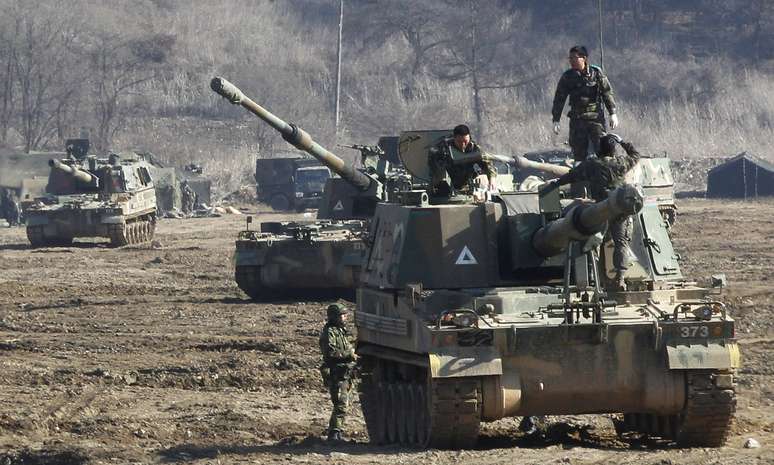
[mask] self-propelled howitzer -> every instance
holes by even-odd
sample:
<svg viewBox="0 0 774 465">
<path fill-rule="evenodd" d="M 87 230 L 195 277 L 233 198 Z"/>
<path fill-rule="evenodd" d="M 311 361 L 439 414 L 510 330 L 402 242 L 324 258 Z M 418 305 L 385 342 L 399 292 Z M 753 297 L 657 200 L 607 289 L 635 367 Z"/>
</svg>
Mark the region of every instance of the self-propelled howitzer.
<svg viewBox="0 0 774 465">
<path fill-rule="evenodd" d="M 70 156 L 61 160 L 49 160 L 50 171 L 45 194 L 25 204 L 25 213 L 28 239 L 33 247 L 71 244 L 74 238 L 87 237 L 107 237 L 113 246 L 121 246 L 149 241 L 153 238 L 156 220 L 156 195 L 150 172 L 151 165 L 140 155 L 123 159 L 117 155 L 112 155 L 108 158 L 102 159 L 91 156 L 79 158 Z"/>
<path fill-rule="evenodd" d="M 516 416 L 617 413 L 620 432 L 635 431 L 676 441 L 680 445 L 721 446 L 727 437 L 735 406 L 735 371 L 740 362 L 734 335 L 734 323 L 713 289 L 702 289 L 683 279 L 658 205 L 646 202 L 641 189 L 627 184 L 612 192 L 606 201 L 561 200 L 557 191 L 502 193 L 485 202 L 430 203 L 422 196 L 401 196 L 402 202 L 380 203 L 372 221 L 355 314 L 362 379 L 360 397 L 369 437 L 375 442 L 464 449 L 477 443 L 480 422 Z M 625 273 L 631 290 L 622 292 L 609 285 L 612 268 L 609 238 L 601 245 L 606 225 L 629 215 L 635 224 L 631 247 L 636 260 Z M 438 141 L 426 131 L 402 134 L 400 154 L 406 166 L 420 171 L 428 165 L 420 159 Z"/>
<path fill-rule="evenodd" d="M 239 233 L 235 246 L 235 279 L 239 287 L 252 298 L 264 300 L 279 297 L 295 297 L 352 296 L 358 281 L 363 252 L 366 247 L 363 241 L 368 221 L 372 216 L 378 202 L 386 199 L 389 191 L 396 184 L 389 168 L 381 169 L 391 165 L 379 162 L 373 170 L 364 165 L 360 168 L 354 168 L 312 140 L 306 132 L 294 125 L 285 122 L 248 98 L 236 86 L 221 78 L 213 78 L 210 88 L 234 104 L 239 104 L 277 130 L 289 143 L 313 156 L 341 177 L 328 179 L 315 221 L 262 222 L 257 229 L 247 228 Z M 387 157 L 389 148 L 378 146 L 362 158 Z M 390 141 L 397 138 L 380 138 L 380 144 Z"/>
</svg>

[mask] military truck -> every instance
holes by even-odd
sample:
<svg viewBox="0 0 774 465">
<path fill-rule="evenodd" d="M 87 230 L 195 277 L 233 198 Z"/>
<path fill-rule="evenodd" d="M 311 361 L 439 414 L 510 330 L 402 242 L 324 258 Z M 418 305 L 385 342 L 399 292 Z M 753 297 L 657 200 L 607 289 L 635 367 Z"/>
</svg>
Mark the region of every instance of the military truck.
<svg viewBox="0 0 774 465">
<path fill-rule="evenodd" d="M 268 204 L 274 209 L 280 211 L 294 209 L 300 211 L 309 208 L 318 208 L 326 181 L 332 176 L 329 169 L 310 157 L 290 156 L 292 157 L 257 158 L 255 175 L 257 200 Z"/>
<path fill-rule="evenodd" d="M 69 151 L 69 156 L 60 160 L 54 159 L 49 160 L 50 171 L 45 195 L 23 204 L 28 238 L 33 247 L 71 244 L 76 237 L 107 237 L 113 247 L 150 241 L 153 237 L 156 221 L 156 199 L 153 181 L 150 174 L 150 164 L 140 155 L 124 159 L 114 154 L 104 160 L 91 155 L 79 159 L 77 155 Z"/>
<path fill-rule="evenodd" d="M 683 277 L 661 213 L 639 186 L 627 184 L 611 192 L 608 199 L 597 203 L 584 199 L 561 199 L 559 190 L 501 193 L 484 202 L 465 195 L 432 198 L 418 183 L 430 181 L 427 154 L 447 132 L 414 131 L 401 134 L 399 154 L 416 187 L 378 204 L 370 225 L 357 295 L 357 350 L 362 365 L 360 397 L 369 437 L 374 443 L 399 443 L 423 447 L 468 448 L 476 444 L 481 423 L 511 416 L 619 413 L 618 430 L 623 435 L 632 431 L 675 441 L 678 446 L 718 447 L 725 443 L 736 406 L 735 379 L 740 360 L 733 319 L 717 296 L 722 288 L 722 276 L 712 280 L 718 287 L 702 288 Z M 611 286 L 609 248 L 600 245 L 607 222 L 623 215 L 631 215 L 635 224 L 632 248 L 638 262 L 626 272 L 627 292 Z M 221 81 L 212 86 L 233 103 L 240 103 L 279 131 L 286 140 L 328 163 L 332 157 L 304 131 L 281 120 Z"/>
</svg>

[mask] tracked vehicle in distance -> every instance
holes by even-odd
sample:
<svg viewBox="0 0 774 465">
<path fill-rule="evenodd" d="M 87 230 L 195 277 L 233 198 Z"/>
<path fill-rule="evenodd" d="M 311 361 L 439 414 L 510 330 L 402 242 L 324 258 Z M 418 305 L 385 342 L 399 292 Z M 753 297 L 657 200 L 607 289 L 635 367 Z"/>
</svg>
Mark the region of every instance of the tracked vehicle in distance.
<svg viewBox="0 0 774 465">
<path fill-rule="evenodd" d="M 360 266 L 366 246 L 364 242 L 368 223 L 378 202 L 388 200 L 391 194 L 410 185 L 410 178 L 394 163 L 397 158 L 397 137 L 381 137 L 377 146 L 349 145 L 361 153 L 360 167 L 354 168 L 348 165 L 340 158 L 311 141 L 295 144 L 288 139 L 295 128 L 258 107 L 234 86 L 223 79 L 217 78 L 211 82 L 212 89 L 233 103 L 239 104 L 271 124 L 295 147 L 312 155 L 340 177 L 327 179 L 315 221 L 263 222 L 251 229 L 252 218 L 248 218 L 245 230 L 239 232 L 235 246 L 234 260 L 236 284 L 250 297 L 257 300 L 267 300 L 286 297 L 354 297 L 354 290 L 359 281 Z"/>
<path fill-rule="evenodd" d="M 595 203 L 582 199 L 560 199 L 559 191 L 502 193 L 480 203 L 466 195 L 433 198 L 428 195 L 428 153 L 449 131 L 412 131 L 400 135 L 399 155 L 415 186 L 377 204 L 369 229 L 356 299 L 357 352 L 361 362 L 360 399 L 370 440 L 376 443 L 398 443 L 422 447 L 469 448 L 476 444 L 481 423 L 512 416 L 621 413 L 618 427 L 622 435 L 632 431 L 672 440 L 681 446 L 717 447 L 725 443 L 736 406 L 735 377 L 740 361 L 733 320 L 717 297 L 718 288 L 702 289 L 682 276 L 663 216 L 639 186 L 627 184 L 613 191 L 606 201 Z M 629 291 L 615 291 L 610 282 L 611 264 L 607 244 L 600 245 L 608 221 L 622 215 L 633 215 L 635 225 L 632 249 L 638 261 L 625 273 Z M 281 120 L 219 80 L 222 95 L 247 107 L 282 133 L 290 143 L 326 160 L 327 156 L 306 132 Z"/>
<path fill-rule="evenodd" d="M 104 159 L 86 155 L 86 150 L 70 151 L 68 143 L 68 157 L 60 160 L 53 159 L 48 162 L 51 168 L 45 195 L 25 203 L 24 209 L 28 239 L 33 247 L 56 245 L 70 245 L 74 238 L 95 237 L 109 238 L 111 246 L 121 246 L 149 241 L 153 238 L 156 221 L 156 197 L 149 164 L 140 154 L 122 160 L 117 154 Z"/>
</svg>

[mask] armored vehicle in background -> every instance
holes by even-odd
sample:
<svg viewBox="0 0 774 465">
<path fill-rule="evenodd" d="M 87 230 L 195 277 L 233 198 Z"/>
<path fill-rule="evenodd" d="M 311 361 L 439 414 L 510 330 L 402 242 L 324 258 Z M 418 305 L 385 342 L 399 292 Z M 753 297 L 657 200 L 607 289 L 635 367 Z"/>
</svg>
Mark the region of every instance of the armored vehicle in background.
<svg viewBox="0 0 774 465">
<path fill-rule="evenodd" d="M 301 211 L 308 208 L 318 208 L 323 194 L 323 189 L 327 181 L 331 176 L 330 170 L 311 157 L 277 157 L 275 158 L 260 158 L 256 160 L 256 170 L 255 174 L 257 199 L 270 205 L 276 211 L 294 210 Z"/>
<path fill-rule="evenodd" d="M 329 169 L 340 176 L 328 178 L 315 220 L 283 222 L 262 222 L 257 229 L 250 229 L 252 218 L 247 218 L 247 228 L 239 233 L 235 246 L 235 279 L 239 287 L 253 299 L 271 299 L 285 297 L 310 297 L 342 296 L 352 298 L 359 278 L 360 266 L 366 246 L 363 241 L 369 221 L 378 202 L 389 198 L 390 194 L 411 185 L 410 179 L 397 164 L 397 137 L 381 137 L 377 146 L 351 145 L 347 147 L 361 151 L 360 167 L 356 168 L 348 165 L 340 158 L 316 144 L 294 144 L 297 148 L 315 156 Z M 287 139 L 292 133 L 291 126 L 258 107 L 235 87 L 223 79 L 215 78 L 211 84 L 212 89 L 233 103 L 238 103 L 258 116 L 269 121 L 279 121 L 275 127 Z"/>
<path fill-rule="evenodd" d="M 50 171 L 45 195 L 24 204 L 28 239 L 33 247 L 52 245 L 70 245 L 75 237 L 106 237 L 114 247 L 150 241 L 154 234 L 156 219 L 156 198 L 149 163 L 140 155 L 126 159 L 112 154 L 107 160 L 68 150 L 69 157 L 59 160 L 53 159 L 49 161 Z"/>
</svg>

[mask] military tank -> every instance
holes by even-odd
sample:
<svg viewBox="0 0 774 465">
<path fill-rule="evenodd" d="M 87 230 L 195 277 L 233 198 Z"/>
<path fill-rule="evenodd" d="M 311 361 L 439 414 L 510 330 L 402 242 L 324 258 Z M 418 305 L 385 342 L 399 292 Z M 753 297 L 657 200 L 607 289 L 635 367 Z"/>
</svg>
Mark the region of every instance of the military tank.
<svg viewBox="0 0 774 465">
<path fill-rule="evenodd" d="M 369 228 L 356 297 L 357 352 L 361 363 L 360 399 L 370 440 L 376 443 L 397 443 L 422 447 L 469 448 L 476 444 L 481 423 L 516 416 L 619 413 L 618 432 L 636 432 L 675 441 L 679 446 L 720 446 L 725 442 L 736 406 L 735 377 L 740 361 L 733 320 L 717 296 L 723 287 L 701 288 L 683 277 L 662 214 L 639 186 L 627 184 L 610 193 L 609 199 L 596 203 L 581 199 L 561 199 L 559 191 L 502 192 L 483 202 L 472 196 L 430 197 L 428 153 L 449 131 L 411 131 L 400 135 L 399 156 L 413 180 L 413 187 L 377 204 Z M 631 214 L 635 225 L 631 247 L 637 262 L 626 271 L 627 292 L 611 286 L 610 248 L 602 243 L 608 220 Z M 305 148 L 323 160 L 331 158 L 302 130 L 286 123 L 231 88 L 222 95 L 250 109 L 282 133 L 291 144 Z"/>
<path fill-rule="evenodd" d="M 231 102 L 242 106 L 266 121 L 281 133 L 286 140 L 297 148 L 311 154 L 340 176 L 327 181 L 315 221 L 261 222 L 257 229 L 250 229 L 252 218 L 247 218 L 246 228 L 238 234 L 234 252 L 235 278 L 238 286 L 251 298 L 261 300 L 289 297 L 317 297 L 340 296 L 352 298 L 358 282 L 362 257 L 366 247 L 364 240 L 368 223 L 378 202 L 387 200 L 391 194 L 410 185 L 410 179 L 397 164 L 397 137 L 381 137 L 377 146 L 351 145 L 347 147 L 361 152 L 361 164 L 357 169 L 346 164 L 342 159 L 314 143 L 305 132 L 269 113 L 246 97 L 232 84 L 221 78 L 214 78 L 210 88 Z"/>
<path fill-rule="evenodd" d="M 403 203 L 381 203 L 375 213 L 357 296 L 357 352 L 362 363 L 361 402 L 370 439 L 377 443 L 399 443 L 423 447 L 468 448 L 476 444 L 481 423 L 514 416 L 621 413 L 618 429 L 623 435 L 631 431 L 675 441 L 680 446 L 718 447 L 725 443 L 735 408 L 735 373 L 740 361 L 733 320 L 717 296 L 719 288 L 701 288 L 683 278 L 662 215 L 639 186 L 627 184 L 610 193 L 608 200 L 597 203 L 576 199 L 560 199 L 558 191 L 503 193 L 490 202 L 475 203 L 462 199 L 438 200 L 417 195 L 403 197 Z M 635 226 L 632 248 L 638 263 L 625 274 L 631 291 L 615 291 L 606 278 L 611 267 L 608 248 L 599 245 L 607 221 L 623 214 L 632 214 Z M 406 133 L 401 137 L 400 154 L 414 179 L 428 179 L 426 155 L 435 142 L 433 133 Z"/>
<path fill-rule="evenodd" d="M 27 236 L 32 246 L 71 245 L 75 237 L 107 237 L 112 246 L 121 246 L 149 241 L 153 238 L 156 220 L 156 196 L 150 172 L 151 167 L 141 154 L 126 158 L 113 155 L 106 159 L 89 156 L 76 157 L 72 154 L 60 160 L 54 159 L 49 160 L 50 172 L 44 195 L 24 204 Z"/>
</svg>

